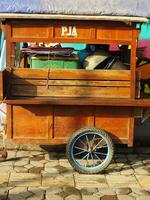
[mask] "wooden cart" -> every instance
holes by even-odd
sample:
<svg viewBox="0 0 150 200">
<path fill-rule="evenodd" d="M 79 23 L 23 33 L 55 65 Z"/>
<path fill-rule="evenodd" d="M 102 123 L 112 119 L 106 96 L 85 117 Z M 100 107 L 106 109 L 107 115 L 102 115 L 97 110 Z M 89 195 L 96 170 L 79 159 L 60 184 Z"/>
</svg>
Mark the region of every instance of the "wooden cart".
<svg viewBox="0 0 150 200">
<path fill-rule="evenodd" d="M 136 55 L 137 41 L 140 30 L 136 25 L 147 21 L 147 18 L 125 17 L 116 17 L 102 16 L 98 17 L 86 16 L 68 16 L 34 15 L 11 15 L 0 16 L 5 19 L 2 24 L 6 39 L 7 65 L 7 70 L 1 73 L 0 79 L 1 83 L 0 91 L 2 100 L 6 95 L 7 113 L 7 137 L 17 143 L 34 143 L 57 144 L 67 143 L 67 155 L 70 162 L 73 167 L 80 172 L 85 173 L 97 173 L 104 169 L 111 161 L 114 152 L 113 143 L 121 143 L 133 146 L 135 115 L 135 108 L 150 107 L 150 99 L 142 99 L 140 93 L 140 75 L 136 71 Z M 15 47 L 17 42 L 43 42 L 102 44 L 131 45 L 130 70 L 94 70 L 76 69 L 72 70 L 66 69 L 45 69 L 15 68 Z"/>
</svg>

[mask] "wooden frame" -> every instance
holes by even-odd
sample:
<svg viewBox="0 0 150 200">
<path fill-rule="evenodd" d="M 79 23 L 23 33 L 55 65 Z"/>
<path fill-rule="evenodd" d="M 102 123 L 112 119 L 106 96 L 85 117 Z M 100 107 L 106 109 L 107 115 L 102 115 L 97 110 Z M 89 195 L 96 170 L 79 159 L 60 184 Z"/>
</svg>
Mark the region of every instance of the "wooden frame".
<svg viewBox="0 0 150 200">
<path fill-rule="evenodd" d="M 137 85 L 138 78 L 136 72 L 136 43 L 140 30 L 136 28 L 136 21 L 140 22 L 144 19 L 130 19 L 130 23 L 125 23 L 121 18 L 118 22 L 115 18 L 110 21 L 103 18 L 99 20 L 95 18 L 88 20 L 76 18 L 38 19 L 13 19 L 9 16 L 3 23 L 3 27 L 5 31 L 7 55 L 7 69 L 11 67 L 11 73 L 8 74 L 10 87 L 9 95 L 6 101 L 8 110 L 7 115 L 7 133 L 8 137 L 14 139 L 15 142 L 22 142 L 51 143 L 60 143 L 67 142 L 68 138 L 76 129 L 87 126 L 91 127 L 96 126 L 104 129 L 111 134 L 115 142 L 125 143 L 129 146 L 133 146 L 134 122 L 134 107 L 150 106 L 149 101 L 138 100 L 139 96 Z M 48 70 L 14 69 L 14 50 L 16 42 L 41 42 L 78 43 L 101 44 L 114 44 L 131 45 L 131 66 L 130 70 L 117 71 L 93 70 L 89 71 L 83 70 Z M 116 118 L 121 122 L 116 126 L 115 122 Z M 43 119 L 47 123 L 41 128 Z M 18 125 L 20 119 L 24 121 Z M 22 128 L 23 132 L 18 133 Z M 32 123 L 30 119 L 36 121 Z M 25 127 L 22 126 L 23 122 Z"/>
</svg>

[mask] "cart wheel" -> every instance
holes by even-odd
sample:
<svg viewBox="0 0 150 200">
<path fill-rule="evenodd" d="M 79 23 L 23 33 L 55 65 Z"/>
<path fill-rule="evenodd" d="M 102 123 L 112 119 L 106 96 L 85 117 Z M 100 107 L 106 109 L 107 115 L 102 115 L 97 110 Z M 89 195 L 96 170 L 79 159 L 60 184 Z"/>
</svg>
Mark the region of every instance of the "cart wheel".
<svg viewBox="0 0 150 200">
<path fill-rule="evenodd" d="M 104 131 L 96 128 L 86 128 L 76 131 L 70 139 L 67 145 L 66 150 L 68 160 L 75 170 L 81 173 L 91 174 L 95 174 L 100 172 L 106 168 L 110 163 L 112 159 L 114 152 L 114 148 L 112 140 L 108 134 Z"/>
</svg>

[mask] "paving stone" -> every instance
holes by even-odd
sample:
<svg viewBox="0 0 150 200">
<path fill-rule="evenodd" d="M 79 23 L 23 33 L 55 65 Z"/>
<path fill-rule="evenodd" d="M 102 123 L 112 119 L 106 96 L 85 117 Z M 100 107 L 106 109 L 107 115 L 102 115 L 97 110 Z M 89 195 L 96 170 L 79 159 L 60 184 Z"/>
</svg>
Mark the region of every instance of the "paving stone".
<svg viewBox="0 0 150 200">
<path fill-rule="evenodd" d="M 108 188 L 98 188 L 99 193 L 103 194 L 104 195 L 116 195 L 116 193 L 114 189 Z"/>
<path fill-rule="evenodd" d="M 28 171 L 29 170 L 22 166 L 15 166 L 14 168 L 14 172 L 21 173 L 27 173 Z"/>
<path fill-rule="evenodd" d="M 44 157 L 44 152 L 42 151 L 31 151 L 30 154 L 34 156 L 38 156 L 43 155 Z"/>
<path fill-rule="evenodd" d="M 118 200 L 117 196 L 115 195 L 103 195 L 105 196 L 101 197 L 101 200 Z"/>
<path fill-rule="evenodd" d="M 59 174 L 59 170 L 58 172 L 57 168 L 53 167 L 45 167 L 44 170 L 49 173 L 54 174 Z"/>
<path fill-rule="evenodd" d="M 75 175 L 75 180 L 76 186 L 77 188 L 92 187 L 99 187 L 104 188 L 108 187 L 106 179 L 104 175 L 90 175 L 78 174 L 80 175 Z"/>
<path fill-rule="evenodd" d="M 9 177 L 9 173 L 1 173 L 0 176 L 0 187 L 2 187 L 7 186 Z"/>
<path fill-rule="evenodd" d="M 29 169 L 29 173 L 40 174 L 42 170 L 43 172 L 44 168 L 45 167 L 33 167 Z"/>
<path fill-rule="evenodd" d="M 28 190 L 29 191 L 33 194 L 28 198 L 26 199 L 31 200 L 43 200 L 44 199 L 45 191 L 41 189 L 38 187 L 39 188 L 35 187 L 29 187 Z"/>
<path fill-rule="evenodd" d="M 83 197 L 82 195 L 82 200 L 100 200 L 100 197 L 93 195 L 84 195 Z M 74 200 L 75 200 L 75 199 L 74 198 Z"/>
<path fill-rule="evenodd" d="M 135 173 L 139 175 L 149 175 L 149 172 L 147 168 L 145 167 L 139 167 L 141 168 L 134 169 Z"/>
<path fill-rule="evenodd" d="M 43 187 L 52 186 L 65 186 L 63 185 L 70 186 L 74 186 L 74 182 L 73 175 L 70 175 L 69 177 L 69 175 L 65 177 L 66 176 L 59 175 L 55 176 L 51 174 L 47 173 L 45 173 L 44 175 L 43 173 L 42 180 L 42 185 Z"/>
<path fill-rule="evenodd" d="M 143 189 L 150 189 L 150 176 L 144 175 L 135 175 L 138 181 Z"/>
<path fill-rule="evenodd" d="M 25 199 L 33 195 L 32 194 L 32 193 L 28 191 L 27 192 L 27 187 L 15 187 L 10 190 L 9 191 L 9 198 L 13 198 L 14 196 L 18 196 L 19 198 L 19 196 Z"/>
<path fill-rule="evenodd" d="M 134 174 L 134 170 L 132 169 L 122 169 L 121 174 L 124 175 L 130 175 Z"/>
<path fill-rule="evenodd" d="M 29 164 L 29 159 L 27 158 L 23 159 L 20 160 L 15 162 L 14 165 L 15 166 L 24 166 L 28 164 Z"/>
<path fill-rule="evenodd" d="M 93 194 L 98 192 L 99 191 L 98 188 L 92 188 L 94 187 L 90 188 L 83 188 L 79 191 L 83 194 L 81 195 L 93 195 Z"/>
<path fill-rule="evenodd" d="M 9 186 L 40 186 L 41 184 L 41 175 L 32 174 L 28 173 L 12 173 L 10 177 L 9 184 Z"/>
<path fill-rule="evenodd" d="M 13 170 L 13 166 L 8 166 L 10 165 L 6 166 L 0 166 L 0 173 L 6 172 L 6 173 L 15 171 Z"/>
<path fill-rule="evenodd" d="M 24 158 L 25 156 L 25 158 L 30 156 L 30 151 L 23 151 L 19 150 L 18 152 L 17 150 L 16 157 L 20 157 Z"/>
<path fill-rule="evenodd" d="M 139 168 L 143 166 L 143 162 L 138 160 L 135 162 L 130 162 L 131 165 L 133 169 L 135 169 Z"/>
<path fill-rule="evenodd" d="M 37 156 L 32 157 L 31 156 L 30 161 L 39 161 L 44 160 L 44 155 L 39 155 Z"/>
<path fill-rule="evenodd" d="M 4 161 L 0 161 L 0 166 L 13 166 L 14 165 L 14 161 L 8 161 L 10 160 L 6 161 L 8 160 Z"/>
<path fill-rule="evenodd" d="M 67 170 L 66 167 L 60 165 L 56 165 L 55 167 L 58 171 L 60 173 L 65 173 L 69 171 Z M 74 172 L 74 171 L 73 170 L 73 172 Z"/>
<path fill-rule="evenodd" d="M 59 163 L 60 166 L 64 166 L 63 167 L 72 169 L 72 167 L 68 161 L 67 160 L 63 161 L 60 160 Z"/>
<path fill-rule="evenodd" d="M 34 165 L 28 164 L 24 166 L 27 170 L 28 169 L 33 168 L 33 166 Z"/>
<path fill-rule="evenodd" d="M 15 159 L 16 157 L 16 152 L 18 151 L 14 150 L 7 150 L 8 155 L 7 158 L 8 159 Z"/>
<path fill-rule="evenodd" d="M 64 200 L 64 198 L 58 195 L 52 194 L 50 196 L 46 196 L 46 200 Z"/>
<path fill-rule="evenodd" d="M 138 195 L 150 195 L 150 192 L 142 189 L 132 188 L 132 192 Z"/>
<path fill-rule="evenodd" d="M 127 195 L 117 195 L 118 199 L 119 200 L 135 200 L 137 198 Z"/>
<path fill-rule="evenodd" d="M 66 198 L 64 199 L 71 200 L 71 199 L 74 200 L 72 199 L 81 200 L 82 198 L 80 191 L 76 188 L 74 187 L 68 187 L 64 186 L 63 189 L 63 196 Z"/>
<path fill-rule="evenodd" d="M 63 188 L 62 187 L 54 186 L 56 187 L 53 186 L 49 188 L 46 190 L 46 195 L 50 196 L 52 194 L 59 194 L 63 192 Z"/>
<path fill-rule="evenodd" d="M 113 188 L 117 188 L 119 186 L 120 188 L 125 187 L 134 187 L 139 188 L 140 186 L 136 179 L 133 175 L 106 175 L 107 183 L 108 181 L 109 186 Z"/>
<path fill-rule="evenodd" d="M 116 191 L 117 195 L 126 195 L 131 193 L 132 192 L 131 188 L 127 188 L 129 187 L 125 188 L 117 188 Z"/>
<path fill-rule="evenodd" d="M 46 166 L 44 167 L 54 167 L 58 165 L 59 165 L 59 164 L 58 160 L 53 160 L 55 161 L 50 161 L 44 165 Z"/>
<path fill-rule="evenodd" d="M 146 159 L 144 159 L 143 162 L 145 164 L 149 164 L 150 163 L 150 159 L 148 158 Z M 149 155 L 149 157 L 150 157 L 150 156 Z"/>
<path fill-rule="evenodd" d="M 136 200 L 150 200 L 150 195 L 142 195 L 138 197 L 137 196 Z"/>
<path fill-rule="evenodd" d="M 44 167 L 44 163 L 42 163 L 38 161 L 30 161 L 30 164 L 36 167 Z"/>
<path fill-rule="evenodd" d="M 81 200 L 83 199 L 79 196 L 72 194 L 68 196 L 64 199 L 67 200 Z M 93 200 L 98 200 L 96 199 L 92 197 Z"/>
</svg>

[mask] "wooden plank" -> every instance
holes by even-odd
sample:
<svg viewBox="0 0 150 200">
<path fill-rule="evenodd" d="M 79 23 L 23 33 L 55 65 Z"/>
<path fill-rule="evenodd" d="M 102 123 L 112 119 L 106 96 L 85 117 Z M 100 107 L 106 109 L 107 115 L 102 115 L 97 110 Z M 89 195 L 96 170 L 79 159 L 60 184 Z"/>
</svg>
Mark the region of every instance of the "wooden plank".
<svg viewBox="0 0 150 200">
<path fill-rule="evenodd" d="M 128 142 L 128 146 L 131 147 L 133 146 L 134 138 L 134 127 L 135 121 L 134 112 L 132 109 L 130 120 L 129 129 Z"/>
<path fill-rule="evenodd" d="M 120 87 L 124 86 L 126 87 L 130 87 L 130 82 L 128 81 L 97 81 L 87 80 L 89 81 L 83 80 L 49 80 L 47 83 L 47 80 L 31 79 L 12 79 L 11 82 L 12 85 L 23 85 L 46 86 L 48 84 L 50 86 L 63 86 L 61 85 L 68 86 L 85 86 L 89 87 L 92 86 L 96 87 L 103 86 L 109 86 L 111 87 L 116 86 Z"/>
<path fill-rule="evenodd" d="M 12 74 L 12 78 L 33 78 L 38 79 L 36 78 L 43 79 L 48 79 L 46 78 L 53 79 L 68 79 L 91 80 L 89 79 L 96 80 L 130 80 L 131 76 L 130 74 L 130 70 L 86 70 L 82 69 L 74 70 L 64 70 L 66 69 L 58 70 L 54 70 L 36 69 L 13 69 Z"/>
<path fill-rule="evenodd" d="M 113 27 L 99 26 L 101 27 L 97 27 L 96 37 L 97 39 L 106 40 L 126 40 L 131 41 L 132 39 L 132 27 L 117 29 L 115 28 L 117 27 Z"/>
<path fill-rule="evenodd" d="M 44 140 L 52 138 L 52 126 L 53 120 L 52 113 L 52 107 L 44 105 L 42 106 L 30 105 L 26 105 L 22 106 L 18 105 L 18 106 L 15 105 L 14 104 L 12 113 L 13 117 L 13 138 L 20 138 L 25 139 L 23 138 L 30 139 L 37 139 L 41 140 L 44 139 Z"/>
<path fill-rule="evenodd" d="M 68 86 L 50 86 L 49 85 L 48 90 L 46 86 L 30 86 L 26 85 L 22 87 L 23 86 L 18 85 L 14 85 L 11 90 L 11 95 L 14 96 L 40 96 L 67 97 L 103 97 L 108 98 L 106 97 L 115 98 L 130 98 L 130 88 L 126 87 L 86 87 Z"/>
<path fill-rule="evenodd" d="M 65 138 L 70 136 L 74 133 L 73 132 L 81 128 L 86 127 L 94 127 L 94 116 L 93 107 L 80 107 L 80 108 L 76 106 L 55 106 L 54 109 L 54 138 Z"/>
<path fill-rule="evenodd" d="M 118 16 L 98 16 L 80 15 L 60 15 L 52 14 L 54 15 L 48 14 L 30 14 L 12 13 L 1 13 L 0 16 L 1 19 L 49 19 L 72 20 L 84 20 L 88 21 L 89 20 L 93 20 L 97 21 L 98 20 L 115 21 L 132 22 L 143 22 L 147 23 L 148 21 L 148 19 L 144 17 L 136 17 Z"/>
<path fill-rule="evenodd" d="M 34 38 L 49 38 L 49 29 L 48 25 L 46 26 L 42 25 L 44 26 L 39 26 L 39 27 L 34 25 L 34 24 L 30 25 L 23 25 L 21 26 L 17 25 L 13 25 L 12 28 L 12 37 L 15 38 L 21 38 L 23 37 L 28 38 L 32 38 L 34 35 Z"/>
<path fill-rule="evenodd" d="M 145 64 L 137 68 L 136 70 L 141 73 L 141 79 L 150 79 L 150 63 L 146 63 L 148 64 Z"/>
<path fill-rule="evenodd" d="M 95 126 L 102 129 L 108 133 L 111 137 L 116 139 L 117 140 L 124 138 L 128 139 L 129 132 L 130 132 L 129 128 L 130 124 L 131 110 L 133 110 L 129 108 L 115 107 L 96 107 L 95 112 Z"/>
<path fill-rule="evenodd" d="M 7 108 L 6 106 L 7 112 L 7 119 L 6 117 L 7 123 L 6 130 L 6 134 L 8 138 L 12 138 L 13 136 L 13 122 L 12 107 L 14 106 L 10 105 L 7 104 Z"/>
<path fill-rule="evenodd" d="M 84 98 L 80 97 L 80 98 L 71 97 L 67 98 L 63 97 L 60 98 L 56 97 L 17 97 L 14 98 L 5 100 L 5 102 L 9 105 L 13 104 L 18 105 L 27 105 L 25 104 L 34 105 L 41 105 L 39 104 L 48 105 L 82 105 L 104 106 L 114 106 L 133 107 L 150 107 L 150 100 L 148 99 L 129 99 L 111 98 L 97 98 L 99 97 L 93 98 L 94 97 L 87 98 L 89 97 Z"/>
<path fill-rule="evenodd" d="M 16 139 L 14 137 L 13 142 L 16 144 L 43 144 L 43 143 L 48 145 L 52 144 L 56 145 L 65 144 L 68 142 L 69 138 L 70 137 L 67 137 L 63 138 L 54 138 L 49 140 L 45 139 L 29 139 L 23 138 L 25 139 L 18 139 L 20 138 Z M 118 143 L 124 144 L 128 144 L 128 139 L 124 138 L 122 138 L 118 140 L 117 140 L 114 138 L 112 138 L 115 144 Z"/>
<path fill-rule="evenodd" d="M 130 52 L 131 58 L 131 62 L 130 60 L 131 66 L 131 98 L 135 98 L 136 96 L 136 56 L 137 40 L 139 32 L 140 31 L 136 30 L 136 24 L 134 24 L 133 31 L 133 37 L 131 47 L 131 54 Z"/>
</svg>

